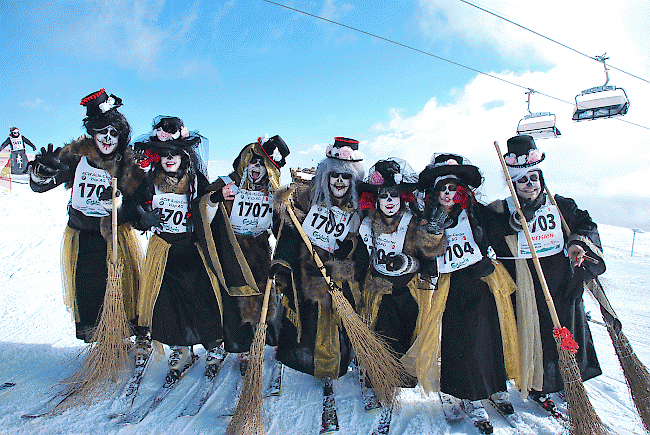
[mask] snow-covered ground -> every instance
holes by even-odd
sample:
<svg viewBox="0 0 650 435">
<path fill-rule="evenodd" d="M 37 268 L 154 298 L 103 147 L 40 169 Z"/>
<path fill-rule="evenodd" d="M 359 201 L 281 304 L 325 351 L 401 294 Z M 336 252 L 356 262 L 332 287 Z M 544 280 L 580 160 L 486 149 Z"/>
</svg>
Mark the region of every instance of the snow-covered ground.
<svg viewBox="0 0 650 435">
<path fill-rule="evenodd" d="M 138 425 L 120 426 L 108 418 L 110 401 L 102 401 L 89 408 L 73 408 L 59 416 L 29 420 L 21 419 L 21 415 L 43 402 L 56 390 L 57 384 L 74 370 L 77 355 L 84 345 L 74 338 L 74 322 L 63 306 L 59 267 L 59 249 L 64 226 L 67 220 L 65 207 L 70 194 L 61 187 L 44 194 L 35 194 L 25 184 L 14 184 L 12 193 L 0 193 L 0 263 L 3 272 L 0 281 L 0 382 L 11 381 L 17 383 L 15 387 L 0 393 L 0 433 L 21 434 L 219 434 L 224 432 L 229 420 L 218 416 L 231 403 L 236 377 L 234 358 L 230 358 L 221 374 L 219 387 L 201 412 L 195 417 L 176 418 L 203 371 L 198 367 L 187 375 L 155 412 Z M 602 225 L 600 229 L 608 266 L 603 278 L 612 304 L 623 322 L 624 330 L 634 349 L 644 363 L 650 366 L 650 316 L 647 311 L 650 300 L 650 234 L 637 233 L 632 257 L 631 250 L 633 232 L 629 229 Z M 637 417 L 609 337 L 604 327 L 592 322 L 591 327 L 604 375 L 585 383 L 590 398 L 600 418 L 619 434 L 644 434 L 643 429 Z M 321 389 L 312 377 L 286 369 L 282 396 L 265 399 L 267 423 L 266 432 L 272 434 L 317 434 L 320 426 Z M 478 434 L 468 421 L 451 426 L 446 423 L 437 397 L 424 397 L 416 389 L 402 391 L 402 410 L 393 420 L 390 434 Z M 334 383 L 342 434 L 370 434 L 380 415 L 367 415 L 363 410 L 354 376 L 350 373 Z M 516 392 L 511 390 L 513 404 L 533 430 L 540 434 L 560 434 L 561 428 L 555 421 L 543 415 L 535 405 L 520 401 Z M 145 376 L 136 405 L 160 385 L 166 372 L 166 361 L 153 361 Z M 497 434 L 516 433 L 494 410 L 488 407 Z M 586 304 L 596 320 L 601 318 L 592 297 L 585 296 Z M 270 372 L 272 352 L 267 347 L 266 376 Z M 205 352 L 198 345 L 197 353 Z"/>
</svg>

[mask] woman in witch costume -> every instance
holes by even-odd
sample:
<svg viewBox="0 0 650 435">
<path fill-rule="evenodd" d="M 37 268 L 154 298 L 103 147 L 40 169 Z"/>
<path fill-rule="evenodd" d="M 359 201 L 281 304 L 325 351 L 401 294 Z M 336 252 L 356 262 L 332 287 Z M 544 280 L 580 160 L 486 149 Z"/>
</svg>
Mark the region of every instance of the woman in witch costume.
<svg viewBox="0 0 650 435">
<path fill-rule="evenodd" d="M 169 360 L 169 370 L 181 370 L 192 361 L 192 345 L 201 344 L 208 352 L 206 364 L 213 364 L 224 358 L 220 346 L 222 339 L 220 295 L 218 281 L 206 265 L 198 246 L 190 216 L 191 205 L 201 197 L 208 185 L 207 173 L 196 150 L 203 138 L 197 133 L 188 131 L 179 118 L 158 116 L 152 121 L 152 131 L 136 139 L 133 146 L 136 151 L 143 151 L 147 157 L 140 165 L 152 167 L 147 175 L 149 193 L 140 222 L 140 228 L 153 227 L 153 234 L 149 241 L 145 265 L 141 301 L 139 305 L 140 326 L 150 328 L 152 340 L 169 345 L 172 351 Z"/>
<path fill-rule="evenodd" d="M 360 225 L 359 234 L 369 253 L 369 266 L 363 289 L 363 318 L 369 323 L 372 329 L 387 339 L 389 345 L 400 358 L 409 348 L 422 324 L 419 305 L 424 305 L 423 312 L 427 309 L 432 290 L 430 278 L 419 275 L 421 262 L 433 261 L 445 252 L 446 244 L 443 228 L 430 232 L 411 211 L 408 206 L 416 202 L 412 192 L 416 189 L 418 176 L 405 161 L 392 158 L 378 161 L 369 171 L 367 179 L 358 186 L 360 193 L 360 209 L 369 212 Z"/>
<path fill-rule="evenodd" d="M 523 213 L 535 242 L 535 248 L 561 325 L 569 329 L 578 345 L 576 357 L 583 382 L 601 374 L 585 312 L 582 296 L 585 283 L 606 271 L 597 227 L 586 211 L 580 210 L 572 199 L 555 195 L 555 205 L 545 192 L 545 185 L 541 164 L 546 155 L 536 147 L 532 136 L 523 135 L 510 138 L 507 142 L 508 152 L 504 157 L 509 174 L 513 182 Z M 532 258 L 513 199 L 509 198 L 491 203 L 490 208 L 511 218 L 507 236 L 494 246 L 495 251 L 517 284 L 516 300 L 517 318 L 522 352 L 521 357 L 523 372 L 522 392 L 551 412 L 556 407 L 548 394 L 562 390 L 564 386 L 559 365 L 557 347 L 553 333 L 554 327 L 539 279 L 534 269 Z M 563 231 L 562 218 L 567 222 L 570 234 Z"/>
<path fill-rule="evenodd" d="M 514 284 L 501 264 L 493 261 L 487 256 L 494 229 L 500 229 L 499 215 L 490 211 L 475 199 L 473 190 L 481 186 L 482 178 L 479 169 L 461 156 L 454 154 L 437 154 L 419 176 L 420 190 L 426 192 L 425 216 L 437 216 L 447 214 L 451 222 L 444 223 L 447 244 L 445 252 L 437 261 L 439 277 L 427 321 L 432 329 L 441 323 L 442 333 L 440 343 L 437 334 L 422 334 L 432 340 L 424 349 L 434 355 L 440 355 L 439 387 L 441 392 L 462 400 L 461 405 L 479 428 L 488 429 L 492 426 L 480 399 L 491 399 L 505 414 L 513 412 L 507 393 L 506 379 L 513 378 L 518 381 L 519 369 L 516 325 L 510 296 L 515 290 Z M 437 378 L 431 382 L 425 381 L 428 385 L 437 385 Z"/>
<path fill-rule="evenodd" d="M 276 135 L 270 138 L 264 136 L 245 146 L 233 163 L 234 171 L 228 175 L 220 177 L 210 185 L 199 206 L 199 210 L 200 242 L 214 272 L 223 279 L 221 294 L 223 308 L 224 349 L 228 352 L 239 353 L 243 372 L 254 335 L 256 326 L 260 319 L 264 289 L 268 278 L 271 259 L 269 232 L 274 224 L 273 195 L 279 185 L 280 171 L 290 150 L 281 137 Z M 270 325 L 267 329 L 268 345 L 277 345 L 277 329 Z M 276 306 L 271 302 L 268 318 L 273 318 Z"/>
<path fill-rule="evenodd" d="M 121 286 L 127 318 L 137 326 L 136 310 L 142 254 L 137 236 L 131 224 L 139 218 L 132 198 L 138 195 L 138 189 L 143 187 L 145 173 L 135 164 L 133 151 L 128 147 L 131 129 L 126 119 L 117 109 L 122 104 L 121 99 L 102 90 L 84 97 L 80 104 L 86 107 L 87 115 L 83 122 L 88 135 L 67 144 L 62 148 L 53 149 L 52 143 L 29 163 L 30 185 L 35 192 L 45 192 L 63 183 L 71 192 L 71 199 L 68 205 L 68 221 L 62 245 L 62 275 L 66 305 L 74 314 L 77 338 L 89 342 L 93 341 L 94 329 L 99 319 L 107 282 L 107 253 L 112 244 L 111 233 L 110 198 L 112 177 L 117 177 L 121 206 L 118 210 L 118 254 L 124 263 L 124 269 Z"/>
<path fill-rule="evenodd" d="M 359 202 L 355 184 L 362 180 L 364 172 L 356 140 L 337 136 L 334 143 L 326 149 L 326 158 L 319 163 L 310 185 L 299 185 L 295 191 L 290 187 L 281 189 L 276 196 L 276 206 L 286 223 L 277 244 L 272 270 L 283 295 L 282 303 L 285 309 L 276 357 L 284 364 L 294 369 L 325 380 L 324 388 L 331 388 L 331 380 L 343 375 L 347 372 L 351 356 L 351 347 L 349 339 L 334 308 L 327 283 L 285 210 L 292 203 L 297 217 L 302 223 L 302 228 L 311 242 L 314 250 L 324 262 L 326 272 L 338 286 L 353 307 L 360 299 L 359 283 L 367 270 L 363 268 L 358 256 L 367 256 L 367 251 L 359 245 L 358 232 L 360 221 L 358 210 Z"/>
</svg>

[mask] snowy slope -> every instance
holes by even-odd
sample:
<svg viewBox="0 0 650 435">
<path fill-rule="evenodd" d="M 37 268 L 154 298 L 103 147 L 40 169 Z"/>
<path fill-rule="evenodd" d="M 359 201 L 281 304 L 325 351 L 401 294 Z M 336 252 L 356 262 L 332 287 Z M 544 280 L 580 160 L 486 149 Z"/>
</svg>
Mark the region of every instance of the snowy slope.
<svg viewBox="0 0 650 435">
<path fill-rule="evenodd" d="M 74 408 L 57 417 L 24 420 L 20 416 L 42 402 L 55 391 L 58 381 L 73 371 L 77 355 L 84 345 L 74 338 L 73 320 L 63 305 L 59 267 L 59 250 L 63 229 L 67 219 L 65 209 L 69 194 L 62 188 L 43 194 L 33 193 L 27 185 L 15 184 L 11 193 L 0 193 L 0 263 L 4 272 L 0 277 L 0 352 L 0 383 L 13 380 L 18 386 L 0 393 L 0 433 L 21 434 L 184 434 L 223 433 L 229 420 L 218 416 L 230 404 L 236 379 L 235 358 L 230 358 L 221 374 L 219 388 L 198 416 L 177 418 L 202 371 L 199 366 L 184 378 L 174 393 L 151 415 L 138 425 L 118 426 L 107 417 L 111 402 L 103 401 L 89 408 Z M 643 363 L 650 365 L 650 323 L 647 305 L 650 301 L 650 234 L 636 234 L 634 256 L 630 256 L 632 231 L 624 228 L 600 226 L 608 267 L 603 280 L 608 287 L 610 300 L 622 320 L 626 334 Z M 604 375 L 584 383 L 600 418 L 620 434 L 643 434 L 608 335 L 602 326 L 593 323 L 591 327 Z M 312 377 L 287 369 L 281 397 L 266 399 L 267 434 L 317 434 L 320 423 L 321 390 Z M 478 434 L 473 426 L 465 421 L 451 427 L 445 422 L 437 397 L 424 397 L 416 389 L 402 391 L 402 410 L 393 420 L 390 434 Z M 363 410 L 354 377 L 351 373 L 334 382 L 342 434 L 370 434 L 380 415 L 368 415 Z M 517 393 L 511 390 L 513 403 L 528 424 L 539 434 L 560 434 L 561 427 L 538 411 L 534 404 L 520 402 Z M 145 377 L 137 404 L 161 383 L 166 371 L 166 361 L 153 361 Z M 495 411 L 488 407 L 497 435 L 515 433 Z M 585 301 L 596 319 L 600 319 L 599 311 L 589 296 Z M 273 350 L 267 347 L 266 376 L 270 371 Z"/>
</svg>

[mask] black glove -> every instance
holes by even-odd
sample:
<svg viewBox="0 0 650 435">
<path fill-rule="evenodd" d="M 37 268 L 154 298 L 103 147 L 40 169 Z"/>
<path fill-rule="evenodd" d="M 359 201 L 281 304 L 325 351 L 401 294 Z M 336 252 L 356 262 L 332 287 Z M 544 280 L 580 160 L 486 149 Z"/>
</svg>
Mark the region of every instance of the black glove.
<svg viewBox="0 0 650 435">
<path fill-rule="evenodd" d="M 108 211 L 112 211 L 112 187 L 109 187 L 102 190 L 98 195 L 98 199 L 103 207 Z M 118 210 L 122 204 L 122 197 L 121 193 L 118 188 L 116 191 L 116 201 Z"/>
<path fill-rule="evenodd" d="M 136 208 L 138 213 L 140 217 L 137 224 L 138 229 L 142 231 L 146 231 L 152 228 L 162 229 L 163 225 L 164 217 L 160 209 L 155 209 L 151 211 L 145 211 L 142 206 L 138 205 Z"/>
<path fill-rule="evenodd" d="M 338 260 L 342 260 L 346 259 L 348 255 L 349 255 L 353 248 L 354 244 L 352 240 L 347 239 L 342 241 L 337 241 L 337 249 L 333 252 L 333 256 Z"/>
<path fill-rule="evenodd" d="M 221 189 L 218 189 L 210 194 L 210 200 L 213 204 L 217 204 L 224 201 L 224 198 Z"/>
<path fill-rule="evenodd" d="M 442 205 L 437 207 L 433 208 L 426 228 L 428 233 L 435 234 L 439 234 L 443 233 L 445 229 L 450 227 L 453 223 L 452 219 L 449 218 L 448 214 Z"/>
<path fill-rule="evenodd" d="M 386 266 L 386 270 L 390 272 L 395 271 L 401 269 L 404 265 L 405 260 L 404 257 L 391 252 L 386 256 L 385 260 Z"/>
<path fill-rule="evenodd" d="M 43 147 L 41 149 L 40 154 L 36 155 L 35 159 L 28 163 L 27 167 L 32 166 L 32 170 L 34 174 L 42 178 L 52 178 L 59 172 L 67 168 L 66 166 L 62 164 L 58 158 L 58 156 L 61 150 L 61 146 L 54 149 L 53 144 L 49 143 L 47 150 Z"/>
</svg>

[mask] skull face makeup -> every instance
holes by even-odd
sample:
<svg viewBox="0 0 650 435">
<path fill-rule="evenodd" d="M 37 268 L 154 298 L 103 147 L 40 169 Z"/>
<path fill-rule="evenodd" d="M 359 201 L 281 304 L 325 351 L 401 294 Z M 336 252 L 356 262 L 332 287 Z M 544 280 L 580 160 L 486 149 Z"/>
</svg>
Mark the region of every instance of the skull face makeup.
<svg viewBox="0 0 650 435">
<path fill-rule="evenodd" d="M 539 172 L 536 170 L 532 170 L 527 172 L 525 176 L 517 180 L 515 184 L 515 188 L 518 196 L 523 199 L 530 200 L 534 200 L 540 195 L 541 191 L 541 182 Z"/>
<path fill-rule="evenodd" d="M 443 206 L 446 210 L 450 210 L 454 204 L 454 198 L 457 192 L 457 185 L 454 183 L 446 183 L 443 189 L 440 190 L 438 194 L 438 200 L 439 204 Z"/>
<path fill-rule="evenodd" d="M 250 182 L 254 184 L 259 184 L 262 179 L 267 175 L 267 170 L 264 164 L 263 158 L 259 156 L 254 155 L 251 159 L 247 167 L 247 177 Z"/>
<path fill-rule="evenodd" d="M 119 134 L 117 130 L 111 125 L 95 131 L 94 137 L 96 145 L 99 150 L 102 154 L 107 155 L 112 154 L 116 150 L 118 143 L 118 138 Z"/>
<path fill-rule="evenodd" d="M 348 192 L 351 183 L 352 175 L 348 173 L 344 173 L 332 172 L 329 178 L 329 187 L 331 192 L 333 196 L 340 199 Z"/>
<path fill-rule="evenodd" d="M 391 217 L 395 215 L 399 212 L 401 205 L 401 200 L 398 192 L 394 189 L 381 189 L 378 198 L 379 208 L 382 213 L 387 217 Z"/>
<path fill-rule="evenodd" d="M 180 153 L 175 153 L 170 151 L 165 155 L 161 155 L 160 160 L 161 165 L 164 171 L 170 173 L 174 173 L 178 171 L 180 167 L 181 163 L 181 158 Z"/>
<path fill-rule="evenodd" d="M 19 130 L 17 129 L 12 129 L 10 133 L 12 137 L 16 138 L 20 136 Z"/>
</svg>

